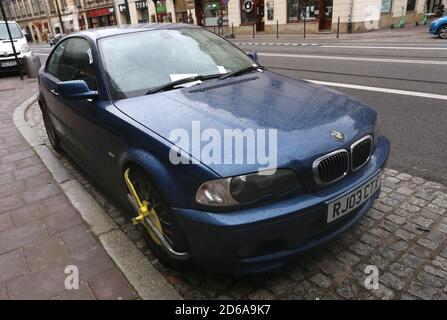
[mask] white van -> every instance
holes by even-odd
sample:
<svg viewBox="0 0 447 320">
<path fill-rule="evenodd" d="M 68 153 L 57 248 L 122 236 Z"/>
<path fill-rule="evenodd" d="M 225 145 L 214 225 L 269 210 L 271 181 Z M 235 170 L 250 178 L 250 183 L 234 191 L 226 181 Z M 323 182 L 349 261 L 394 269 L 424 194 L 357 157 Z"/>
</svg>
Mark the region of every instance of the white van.
<svg viewBox="0 0 447 320">
<path fill-rule="evenodd" d="M 13 70 L 17 70 L 17 64 L 14 57 L 13 51 L 7 30 L 6 25 L 4 21 L 0 21 L 0 73 L 6 71 Z M 13 39 L 14 45 L 16 51 L 22 67 L 23 67 L 22 59 L 26 56 L 30 56 L 31 52 L 26 38 L 20 27 L 16 22 L 12 21 L 8 21 L 9 28 Z"/>
</svg>

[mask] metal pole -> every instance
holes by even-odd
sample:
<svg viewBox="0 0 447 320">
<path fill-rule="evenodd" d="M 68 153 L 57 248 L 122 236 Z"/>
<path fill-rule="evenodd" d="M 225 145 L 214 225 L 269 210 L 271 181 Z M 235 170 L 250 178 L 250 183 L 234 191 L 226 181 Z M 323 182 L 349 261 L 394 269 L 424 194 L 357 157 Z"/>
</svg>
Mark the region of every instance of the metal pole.
<svg viewBox="0 0 447 320">
<path fill-rule="evenodd" d="M 306 38 L 306 20 L 307 20 L 305 16 L 304 18 L 304 38 Z"/>
<path fill-rule="evenodd" d="M 232 21 L 231 26 L 233 38 L 235 38 L 234 33 L 234 26 Z"/>
<path fill-rule="evenodd" d="M 3 0 L 0 0 L 0 9 L 5 22 L 6 27 L 11 45 L 16 63 L 17 67 L 18 65 L 20 75 L 20 79 L 23 80 L 22 69 L 22 68 L 19 61 L 12 36 L 10 30 L 7 16 L 6 15 L 3 5 Z"/>
<path fill-rule="evenodd" d="M 50 15 L 50 11 L 48 5 L 49 5 L 47 1 L 44 1 L 44 6 L 46 17 L 47 15 L 48 26 L 50 30 L 50 36 L 54 36 L 55 34 L 55 33 L 52 21 Z"/>
<path fill-rule="evenodd" d="M 126 24 L 131 24 L 131 23 L 130 19 L 131 20 L 130 16 L 129 7 L 128 0 L 124 0 L 124 4 L 126 8 L 126 15 L 125 13 L 126 20 Z"/>
<path fill-rule="evenodd" d="M 337 27 L 337 40 L 339 37 L 339 32 L 340 20 L 340 16 L 338 16 Z"/>
<path fill-rule="evenodd" d="M 252 27 L 252 35 L 254 39 L 255 37 L 255 24 L 253 24 Z"/>
<path fill-rule="evenodd" d="M 65 33 L 65 30 L 61 15 L 60 9 L 58 1 L 59 0 L 55 0 L 57 12 L 59 19 L 59 21 L 61 25 L 61 29 L 62 33 Z"/>
<path fill-rule="evenodd" d="M 279 38 L 279 33 L 278 29 L 279 25 L 278 26 L 279 23 L 277 19 L 276 24 L 276 38 Z"/>
</svg>

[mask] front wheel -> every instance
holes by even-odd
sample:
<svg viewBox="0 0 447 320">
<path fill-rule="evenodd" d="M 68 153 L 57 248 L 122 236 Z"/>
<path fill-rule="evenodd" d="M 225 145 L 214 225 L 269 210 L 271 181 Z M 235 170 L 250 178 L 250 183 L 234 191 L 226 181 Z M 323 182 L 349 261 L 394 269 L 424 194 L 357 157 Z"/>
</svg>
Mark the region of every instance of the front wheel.
<svg viewBox="0 0 447 320">
<path fill-rule="evenodd" d="M 439 30 L 438 33 L 439 38 L 443 39 L 447 39 L 447 25 L 442 26 Z"/>
<path fill-rule="evenodd" d="M 187 243 L 180 228 L 177 223 L 168 203 L 157 189 L 149 176 L 142 170 L 138 168 L 129 168 L 126 184 L 130 190 L 128 182 L 131 183 L 141 203 L 147 207 L 148 211 L 147 217 L 155 226 L 175 252 L 184 253 L 188 252 L 188 248 Z M 163 246 L 158 238 L 147 224 L 142 221 L 138 222 L 137 228 L 142 231 L 147 242 L 152 251 L 165 265 L 179 267 L 187 265 L 187 260 L 179 260 L 172 257 Z M 129 190 L 130 194 L 133 193 Z"/>
</svg>

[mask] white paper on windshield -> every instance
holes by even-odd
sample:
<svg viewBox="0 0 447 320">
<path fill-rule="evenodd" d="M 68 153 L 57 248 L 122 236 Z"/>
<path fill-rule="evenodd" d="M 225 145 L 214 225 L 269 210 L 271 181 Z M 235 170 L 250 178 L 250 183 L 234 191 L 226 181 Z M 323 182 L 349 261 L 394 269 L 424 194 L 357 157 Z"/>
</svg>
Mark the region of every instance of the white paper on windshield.
<svg viewBox="0 0 447 320">
<path fill-rule="evenodd" d="M 221 66 L 217 66 L 218 72 L 221 74 L 226 74 L 227 72 L 228 71 L 224 68 L 226 67 Z"/>
<path fill-rule="evenodd" d="M 197 76 L 199 74 L 169 74 L 171 82 L 191 77 Z M 187 83 L 179 85 L 180 86 L 185 87 L 189 87 L 198 84 L 202 83 L 202 81 L 198 80 L 196 81 L 194 81 Z"/>
</svg>

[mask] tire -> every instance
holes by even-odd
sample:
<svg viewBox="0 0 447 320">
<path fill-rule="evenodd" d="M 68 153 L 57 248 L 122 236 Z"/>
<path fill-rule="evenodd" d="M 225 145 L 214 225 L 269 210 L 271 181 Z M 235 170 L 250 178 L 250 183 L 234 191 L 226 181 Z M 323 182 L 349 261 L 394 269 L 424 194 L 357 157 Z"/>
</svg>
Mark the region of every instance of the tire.
<svg viewBox="0 0 447 320">
<path fill-rule="evenodd" d="M 61 146 L 59 137 L 58 137 L 50 118 L 46 110 L 42 107 L 41 108 L 41 109 L 43 120 L 48 138 L 54 150 L 59 153 L 63 151 Z"/>
<path fill-rule="evenodd" d="M 438 31 L 438 37 L 442 39 L 447 39 L 447 25 L 444 25 L 440 27 Z"/>
<path fill-rule="evenodd" d="M 188 252 L 189 250 L 186 240 L 174 216 L 168 203 L 158 190 L 150 177 L 141 169 L 136 167 L 132 167 L 129 174 L 129 178 L 133 185 L 141 201 L 146 201 L 151 204 L 159 220 L 163 235 L 165 236 L 175 251 L 180 252 Z M 142 223 L 138 223 L 137 227 L 143 234 L 148 245 L 156 257 L 164 264 L 171 267 L 183 267 L 189 265 L 189 260 L 177 260 L 168 255 L 164 248 L 159 244 L 157 240 Z M 133 218 L 136 214 L 134 208 L 133 210 Z"/>
</svg>

